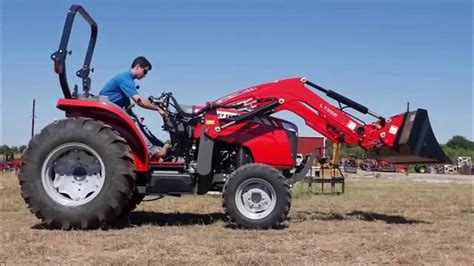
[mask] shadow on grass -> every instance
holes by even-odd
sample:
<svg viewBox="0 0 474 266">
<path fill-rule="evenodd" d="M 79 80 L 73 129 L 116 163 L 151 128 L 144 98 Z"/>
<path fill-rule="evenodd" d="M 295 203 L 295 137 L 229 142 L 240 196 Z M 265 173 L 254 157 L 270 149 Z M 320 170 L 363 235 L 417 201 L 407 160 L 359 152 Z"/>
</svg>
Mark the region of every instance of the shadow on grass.
<svg viewBox="0 0 474 266">
<path fill-rule="evenodd" d="M 357 220 L 372 222 L 382 221 L 388 224 L 431 224 L 428 222 L 420 220 L 408 219 L 402 216 L 397 215 L 379 214 L 381 213 L 358 211 L 357 210 L 352 212 L 344 214 L 340 213 L 326 212 L 298 212 L 291 217 L 290 216 L 290 221 L 301 222 L 310 220 L 332 221 Z"/>
<path fill-rule="evenodd" d="M 198 214 L 192 213 L 165 213 L 142 211 L 136 211 L 131 213 L 126 217 L 122 217 L 118 219 L 111 225 L 102 229 L 122 229 L 136 227 L 144 225 L 159 226 L 167 227 L 176 226 L 205 225 L 211 225 L 221 221 L 226 223 L 225 228 L 234 229 L 238 230 L 243 228 L 229 222 L 227 216 L 223 213 Z M 41 230 L 54 230 L 56 229 L 50 228 L 41 223 L 40 223 L 31 227 L 32 229 Z M 285 223 L 273 229 L 279 230 L 289 228 Z"/>
<path fill-rule="evenodd" d="M 141 211 L 131 212 L 127 217 L 120 217 L 111 225 L 103 229 L 121 229 L 145 225 L 162 226 L 175 226 L 198 225 L 210 225 L 222 221 L 226 222 L 227 220 L 225 214 L 221 213 L 200 214 L 188 213 L 165 213 Z M 41 223 L 31 226 L 32 229 L 43 230 L 54 230 Z"/>
<path fill-rule="evenodd" d="M 120 219 L 111 227 L 114 229 L 119 229 L 129 227 L 145 225 L 164 226 L 175 226 L 198 225 L 211 225 L 218 222 L 224 222 L 226 223 L 225 227 L 232 229 L 243 229 L 235 224 L 229 223 L 227 216 L 223 213 L 198 214 L 190 213 L 162 213 L 138 211 L 136 212 L 132 212 L 128 217 Z M 272 228 L 278 230 L 287 228 L 287 225 L 283 224 L 276 228 Z"/>
<path fill-rule="evenodd" d="M 429 224 L 431 223 L 425 221 L 412 219 L 408 219 L 402 216 L 396 215 L 390 215 L 377 213 L 373 212 L 354 211 L 345 215 L 348 215 L 346 216 L 354 217 L 359 220 L 367 221 L 369 222 L 378 221 L 382 221 L 388 224 Z"/>
<path fill-rule="evenodd" d="M 163 226 L 175 226 L 198 225 L 210 225 L 216 223 L 220 221 L 226 222 L 227 220 L 225 214 L 221 213 L 198 214 L 192 213 L 163 213 L 155 212 L 139 211 L 135 211 L 130 213 L 128 217 L 124 217 L 118 220 L 112 227 L 114 229 L 119 229 L 129 227 L 146 225 Z"/>
<path fill-rule="evenodd" d="M 315 220 L 328 221 L 337 221 L 346 220 L 346 216 L 345 218 L 344 215 L 337 213 L 332 213 L 320 212 L 316 211 L 314 212 L 297 212 L 293 214 L 289 217 L 290 222 L 296 222 L 311 221 Z"/>
</svg>

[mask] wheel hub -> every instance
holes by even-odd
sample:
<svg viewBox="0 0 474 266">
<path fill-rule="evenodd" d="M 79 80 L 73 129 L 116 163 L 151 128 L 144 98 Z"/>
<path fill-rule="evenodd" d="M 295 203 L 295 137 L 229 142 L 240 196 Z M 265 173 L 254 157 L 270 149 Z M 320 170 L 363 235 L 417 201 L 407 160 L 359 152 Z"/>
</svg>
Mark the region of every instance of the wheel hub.
<svg viewBox="0 0 474 266">
<path fill-rule="evenodd" d="M 88 174 L 87 170 L 83 167 L 80 165 L 76 167 L 75 167 L 73 171 L 73 177 L 75 180 L 80 182 L 85 180 L 87 178 Z"/>
<path fill-rule="evenodd" d="M 250 211 L 255 212 L 260 212 L 265 211 L 269 207 L 268 203 L 271 202 L 271 197 L 266 189 L 261 187 L 256 187 L 258 188 L 253 188 L 249 189 L 246 193 L 243 194 L 244 206 L 246 206 Z"/>
<path fill-rule="evenodd" d="M 271 184 L 262 179 L 254 178 L 245 181 L 240 185 L 237 190 L 236 199 L 237 207 L 242 214 L 249 218 L 256 219 L 260 219 L 265 217 L 269 215 L 274 208 L 276 204 L 276 193 Z"/>
<path fill-rule="evenodd" d="M 71 206 L 76 206 L 85 204 L 94 198 L 102 188 L 104 182 L 105 170 L 104 164 L 97 153 L 89 146 L 79 143 L 69 143 L 61 146 L 52 151 L 45 160 L 43 166 L 42 177 L 43 185 L 51 198 L 62 205 Z"/>
<path fill-rule="evenodd" d="M 259 203 L 262 199 L 262 194 L 261 196 L 260 192 L 252 192 L 251 198 L 252 202 L 257 203 Z"/>
</svg>

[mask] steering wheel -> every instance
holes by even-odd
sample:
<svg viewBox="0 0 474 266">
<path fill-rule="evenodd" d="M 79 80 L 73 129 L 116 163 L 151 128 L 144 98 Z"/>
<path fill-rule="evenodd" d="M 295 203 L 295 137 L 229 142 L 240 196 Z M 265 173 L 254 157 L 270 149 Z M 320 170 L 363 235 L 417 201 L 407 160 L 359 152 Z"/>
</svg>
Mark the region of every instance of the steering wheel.
<svg viewBox="0 0 474 266">
<path fill-rule="evenodd" d="M 174 107 L 174 109 L 176 109 L 175 105 L 171 104 L 173 103 L 170 104 L 170 100 L 172 97 L 172 93 L 170 92 L 163 92 L 159 97 L 149 96 L 148 100 L 152 103 L 158 106 L 162 109 L 167 112 L 168 115 L 176 116 L 178 114 L 175 112 L 171 112 L 170 109 L 170 105 Z"/>
<path fill-rule="evenodd" d="M 159 98 L 163 104 L 163 107 L 167 109 L 169 108 L 169 104 L 170 96 L 172 96 L 172 93 L 170 92 L 163 92 Z M 169 111 L 168 109 L 167 111 Z"/>
</svg>

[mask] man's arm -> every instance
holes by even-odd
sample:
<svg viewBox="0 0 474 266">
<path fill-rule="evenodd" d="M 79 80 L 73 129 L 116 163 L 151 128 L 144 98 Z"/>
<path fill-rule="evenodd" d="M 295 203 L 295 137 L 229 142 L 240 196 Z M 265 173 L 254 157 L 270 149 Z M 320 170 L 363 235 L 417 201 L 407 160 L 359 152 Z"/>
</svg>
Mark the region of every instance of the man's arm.
<svg viewBox="0 0 474 266">
<path fill-rule="evenodd" d="M 121 90 L 124 92 L 125 96 L 133 99 L 135 103 L 136 103 L 141 107 L 146 109 L 158 111 L 162 117 L 166 118 L 167 114 L 166 112 L 159 107 L 151 103 L 146 99 L 139 95 L 134 83 L 132 82 L 123 82 L 120 86 Z"/>
<path fill-rule="evenodd" d="M 138 105 L 143 108 L 151 110 L 155 110 L 159 112 L 162 116 L 166 114 L 166 112 L 159 107 L 153 104 L 146 99 L 141 96 L 142 95 L 136 94 L 131 97 L 137 105 Z"/>
</svg>

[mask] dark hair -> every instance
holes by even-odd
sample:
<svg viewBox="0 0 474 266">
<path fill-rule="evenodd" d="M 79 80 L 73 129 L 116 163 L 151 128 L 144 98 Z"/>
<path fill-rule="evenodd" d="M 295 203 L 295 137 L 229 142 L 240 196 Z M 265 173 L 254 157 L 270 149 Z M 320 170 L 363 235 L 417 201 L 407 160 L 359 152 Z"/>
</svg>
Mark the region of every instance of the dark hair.
<svg viewBox="0 0 474 266">
<path fill-rule="evenodd" d="M 150 62 L 143 56 L 138 56 L 140 57 L 135 58 L 132 63 L 131 68 L 133 68 L 137 65 L 141 66 L 140 67 L 144 68 L 148 67 L 150 71 L 152 68 L 152 66 Z"/>
</svg>

